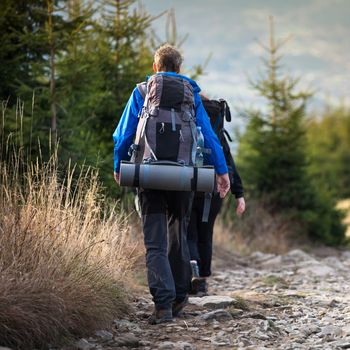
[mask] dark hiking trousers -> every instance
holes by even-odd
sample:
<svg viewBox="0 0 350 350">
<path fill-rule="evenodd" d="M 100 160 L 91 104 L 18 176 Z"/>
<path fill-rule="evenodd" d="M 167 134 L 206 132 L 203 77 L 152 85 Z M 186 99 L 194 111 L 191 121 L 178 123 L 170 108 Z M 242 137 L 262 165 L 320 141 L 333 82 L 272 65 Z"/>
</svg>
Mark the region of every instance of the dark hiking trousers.
<svg viewBox="0 0 350 350">
<path fill-rule="evenodd" d="M 174 300 L 183 301 L 189 292 L 191 281 L 191 272 L 189 252 L 187 242 L 187 230 L 193 196 L 193 192 L 164 191 L 152 190 L 141 190 L 139 194 L 141 207 L 145 249 L 146 247 L 146 260 L 148 283 L 149 287 L 156 309 L 165 309 L 171 307 Z"/>
<path fill-rule="evenodd" d="M 214 223 L 222 205 L 223 199 L 220 198 L 219 193 L 214 193 L 212 198 L 208 221 L 209 222 L 202 222 L 202 217 L 204 205 L 204 195 L 200 193 L 194 196 L 192 209 L 188 231 L 188 243 L 191 260 L 196 260 L 198 263 L 200 277 L 207 277 L 211 275 L 212 247 Z"/>
</svg>

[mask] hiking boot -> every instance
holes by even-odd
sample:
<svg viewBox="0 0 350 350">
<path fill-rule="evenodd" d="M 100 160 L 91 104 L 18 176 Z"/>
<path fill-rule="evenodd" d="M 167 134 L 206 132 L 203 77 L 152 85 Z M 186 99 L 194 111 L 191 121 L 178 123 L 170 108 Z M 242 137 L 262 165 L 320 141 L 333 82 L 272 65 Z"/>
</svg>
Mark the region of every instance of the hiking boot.
<svg viewBox="0 0 350 350">
<path fill-rule="evenodd" d="M 175 301 L 172 306 L 172 313 L 174 317 L 175 317 L 179 316 L 183 309 L 188 303 L 188 296 L 187 296 L 181 301 Z"/>
<path fill-rule="evenodd" d="M 173 320 L 172 309 L 168 308 L 170 309 L 163 309 L 155 310 L 148 320 L 148 323 L 154 325 L 163 323 L 172 322 Z"/>
<path fill-rule="evenodd" d="M 191 282 L 191 294 L 192 294 L 198 297 L 206 296 L 207 294 L 207 287 L 206 278 L 193 278 Z"/>
<path fill-rule="evenodd" d="M 198 264 L 196 260 L 191 260 L 190 263 L 191 264 L 192 276 L 194 278 L 199 277 L 199 269 Z"/>
</svg>

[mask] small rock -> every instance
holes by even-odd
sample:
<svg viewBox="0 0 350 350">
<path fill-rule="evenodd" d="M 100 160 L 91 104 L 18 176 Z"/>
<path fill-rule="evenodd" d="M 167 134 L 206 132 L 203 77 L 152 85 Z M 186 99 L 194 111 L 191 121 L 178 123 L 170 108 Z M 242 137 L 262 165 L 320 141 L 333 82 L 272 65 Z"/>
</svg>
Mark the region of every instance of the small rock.
<svg viewBox="0 0 350 350">
<path fill-rule="evenodd" d="M 286 257 L 291 258 L 297 262 L 301 261 L 305 261 L 316 260 L 308 254 L 303 251 L 299 249 L 293 249 L 295 250 L 291 250 L 287 255 L 286 253 Z"/>
<path fill-rule="evenodd" d="M 142 340 L 140 342 L 139 340 L 139 345 L 142 346 L 150 346 L 152 343 L 150 341 Z"/>
<path fill-rule="evenodd" d="M 346 325 L 342 328 L 342 332 L 344 336 L 350 336 L 350 325 Z"/>
<path fill-rule="evenodd" d="M 174 349 L 175 347 L 175 343 L 169 341 L 165 341 L 167 342 L 160 343 L 158 347 L 159 350 L 163 350 Z"/>
<path fill-rule="evenodd" d="M 116 320 L 113 322 L 116 326 L 118 330 L 125 331 L 131 331 L 136 333 L 140 333 L 143 332 L 139 326 L 138 325 L 138 324 L 131 322 L 127 320 L 121 319 L 123 320 Z M 147 318 L 149 317 L 149 313 L 147 312 L 141 311 Z"/>
<path fill-rule="evenodd" d="M 99 338 L 100 338 L 101 341 L 108 341 L 113 339 L 113 335 L 112 333 L 105 330 L 100 330 L 96 332 L 95 331 L 95 335 Z"/>
<path fill-rule="evenodd" d="M 120 346 L 133 347 L 137 347 L 141 344 L 139 344 L 139 340 L 134 334 L 130 333 L 126 333 L 114 338 L 115 342 L 115 345 Z"/>
<path fill-rule="evenodd" d="M 210 320 L 224 321 L 233 319 L 231 315 L 228 311 L 221 309 L 217 310 L 216 310 L 202 314 L 200 317 L 203 320 L 209 321 Z"/>
<path fill-rule="evenodd" d="M 211 343 L 216 347 L 217 346 L 226 346 L 231 345 L 231 341 L 230 340 L 225 333 L 225 332 L 222 331 L 212 337 L 211 339 Z"/>
<path fill-rule="evenodd" d="M 178 341 L 175 345 L 176 349 L 185 350 L 195 350 L 196 348 L 194 346 L 187 342 L 182 341 Z"/>
<path fill-rule="evenodd" d="M 342 333 L 342 329 L 339 327 L 332 325 L 327 325 L 329 326 L 322 327 L 321 330 L 321 334 L 325 336 L 327 335 L 331 335 L 340 336 Z"/>
<path fill-rule="evenodd" d="M 255 337 L 261 340 L 268 340 L 271 338 L 266 334 L 264 334 L 260 332 L 257 332 L 255 335 Z"/>
<path fill-rule="evenodd" d="M 318 263 L 314 264 L 309 264 L 306 266 L 299 269 L 298 272 L 305 275 L 312 275 L 318 277 L 322 277 L 326 276 L 335 272 L 334 269 L 326 265 L 323 265 Z"/>
<path fill-rule="evenodd" d="M 270 267 L 281 266 L 282 262 L 282 258 L 281 256 L 277 256 L 262 262 L 261 265 L 264 267 Z"/>
<path fill-rule="evenodd" d="M 193 297 L 189 298 L 189 303 L 195 305 L 200 306 L 206 308 L 216 309 L 220 309 L 225 308 L 235 303 L 237 301 L 236 300 L 228 296 L 207 296 L 203 297 Z"/>
<path fill-rule="evenodd" d="M 308 336 L 312 334 L 319 333 L 321 330 L 321 328 L 316 325 L 309 325 L 305 326 L 305 327 L 301 329 L 301 332 L 306 336 Z"/>
<path fill-rule="evenodd" d="M 327 265 L 337 269 L 342 270 L 344 269 L 344 265 L 343 264 L 338 258 L 334 256 L 331 256 L 324 259 L 323 258 L 323 262 L 327 264 Z"/>
<path fill-rule="evenodd" d="M 263 253 L 259 251 L 257 251 L 253 253 L 250 256 L 252 259 L 261 261 L 268 260 L 275 257 L 275 255 L 273 254 L 269 254 Z"/>
<path fill-rule="evenodd" d="M 350 260 L 350 251 L 346 251 L 342 252 L 342 258 L 345 260 Z"/>
<path fill-rule="evenodd" d="M 75 343 L 75 347 L 80 350 L 88 350 L 96 348 L 94 347 L 96 346 L 92 344 L 87 341 L 87 340 L 83 338 L 81 339 L 77 342 Z"/>
<path fill-rule="evenodd" d="M 200 340 L 205 341 L 209 341 L 207 342 L 211 341 L 211 338 L 209 337 L 199 337 Z"/>
<path fill-rule="evenodd" d="M 245 314 L 241 317 L 247 318 L 251 318 L 256 319 L 266 320 L 266 316 L 265 316 L 262 314 L 258 312 L 250 312 Z"/>
<path fill-rule="evenodd" d="M 243 314 L 243 310 L 239 309 L 231 308 L 228 310 L 232 317 L 236 318 L 241 316 Z"/>
</svg>

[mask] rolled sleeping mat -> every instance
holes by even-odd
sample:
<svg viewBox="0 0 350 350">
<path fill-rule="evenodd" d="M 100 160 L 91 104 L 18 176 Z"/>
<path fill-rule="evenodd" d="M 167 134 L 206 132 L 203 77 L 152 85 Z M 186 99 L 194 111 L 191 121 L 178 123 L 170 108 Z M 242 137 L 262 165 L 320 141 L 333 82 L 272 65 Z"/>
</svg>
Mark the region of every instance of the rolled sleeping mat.
<svg viewBox="0 0 350 350">
<path fill-rule="evenodd" d="M 138 187 L 146 189 L 181 191 L 213 192 L 215 179 L 215 171 L 213 167 L 195 167 L 179 165 L 158 164 L 154 163 L 139 164 L 123 161 L 122 160 L 120 168 L 120 186 Z"/>
</svg>

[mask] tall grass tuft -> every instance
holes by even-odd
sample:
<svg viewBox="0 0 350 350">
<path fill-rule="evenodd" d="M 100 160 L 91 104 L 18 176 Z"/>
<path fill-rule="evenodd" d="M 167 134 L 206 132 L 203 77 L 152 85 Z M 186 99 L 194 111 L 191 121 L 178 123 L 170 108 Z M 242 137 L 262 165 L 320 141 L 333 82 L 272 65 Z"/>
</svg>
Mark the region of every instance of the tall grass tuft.
<svg viewBox="0 0 350 350">
<path fill-rule="evenodd" d="M 6 144 L 7 151 L 1 149 L 0 166 L 0 339 L 0 344 L 18 349 L 46 348 L 51 344 L 57 344 L 89 334 L 97 329 L 105 327 L 114 319 L 128 312 L 126 294 L 123 290 L 122 280 L 136 258 L 136 244 L 130 241 L 126 219 L 113 207 L 109 207 L 100 193 L 96 172 L 89 169 L 78 171 L 72 165 L 61 175 L 57 169 L 57 157 L 55 153 L 48 162 L 26 160 L 20 147 L 10 148 L 8 140 Z"/>
</svg>

